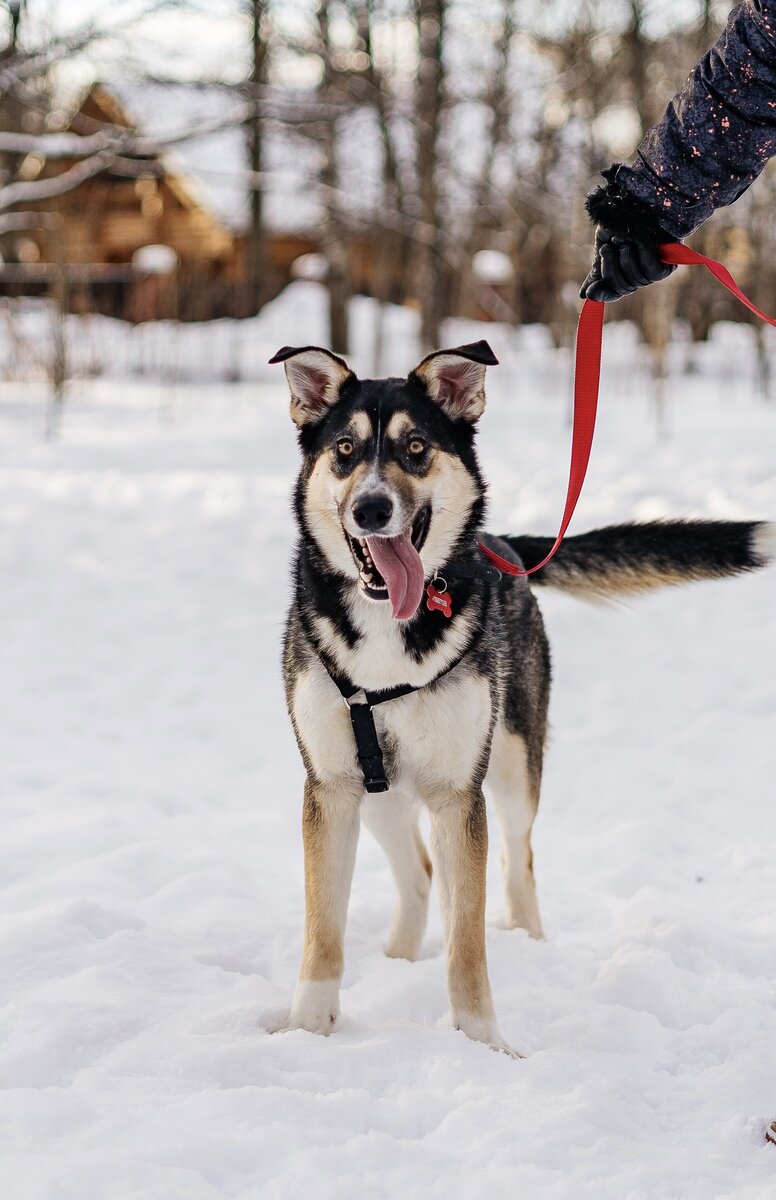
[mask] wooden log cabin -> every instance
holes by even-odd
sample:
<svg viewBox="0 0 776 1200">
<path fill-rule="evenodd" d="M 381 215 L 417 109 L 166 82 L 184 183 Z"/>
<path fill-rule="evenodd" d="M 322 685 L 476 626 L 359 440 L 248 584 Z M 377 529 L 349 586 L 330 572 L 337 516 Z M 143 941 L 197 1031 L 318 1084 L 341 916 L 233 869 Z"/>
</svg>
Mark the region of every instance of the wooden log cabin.
<svg viewBox="0 0 776 1200">
<path fill-rule="evenodd" d="M 23 207 L 40 215 L 40 224 L 24 232 L 3 235 L 0 292 L 9 295 L 54 294 L 72 311 L 96 311 L 134 321 L 165 317 L 192 320 L 248 315 L 255 307 L 246 279 L 246 240 L 238 222 L 231 223 L 209 206 L 194 178 L 175 162 L 175 156 L 161 153 L 144 161 L 133 159 L 133 173 L 108 169 L 67 192 Z M 316 238 L 307 232 L 292 229 L 267 231 L 264 298 L 278 293 L 291 277 L 292 264 L 301 256 L 319 250 Z M 113 89 L 97 83 L 91 87 L 71 121 L 69 130 L 83 134 L 110 126 L 139 128 Z M 75 165 L 66 159 L 48 162 L 33 155 L 26 177 L 42 178 L 60 173 Z M 145 268 L 152 258 L 144 248 L 166 246 L 177 265 L 173 271 Z M 241 139 L 241 129 L 231 131 Z"/>
<path fill-rule="evenodd" d="M 160 148 L 159 152 L 107 169 L 59 196 L 23 206 L 39 215 L 40 223 L 27 231 L 0 236 L 0 295 L 53 295 L 69 311 L 100 312 L 136 322 L 161 318 L 192 320 L 250 316 L 259 305 L 248 278 L 246 141 L 237 99 L 226 89 L 121 82 L 92 84 L 67 126 L 81 136 L 113 127 L 132 129 Z M 266 136 L 264 260 L 261 301 L 271 299 L 292 279 L 294 264 L 304 255 L 323 253 L 326 234 L 325 211 L 320 187 L 321 153 L 312 134 L 295 129 L 293 116 L 270 122 Z M 374 218 L 379 210 L 382 169 L 379 133 L 356 111 L 344 142 L 350 159 L 342 165 L 342 194 L 352 210 L 339 214 L 345 224 L 344 247 L 349 291 L 413 304 L 415 243 Z M 482 286 L 462 285 L 449 268 L 439 274 L 447 310 L 469 316 L 509 318 L 513 282 L 488 283 L 489 305 L 481 304 Z M 30 154 L 26 178 L 47 178 L 73 167 L 73 160 L 46 160 Z M 147 269 L 149 247 L 166 247 L 177 264 L 173 272 Z M 195 131 L 189 139 L 175 137 L 187 129 Z"/>
</svg>

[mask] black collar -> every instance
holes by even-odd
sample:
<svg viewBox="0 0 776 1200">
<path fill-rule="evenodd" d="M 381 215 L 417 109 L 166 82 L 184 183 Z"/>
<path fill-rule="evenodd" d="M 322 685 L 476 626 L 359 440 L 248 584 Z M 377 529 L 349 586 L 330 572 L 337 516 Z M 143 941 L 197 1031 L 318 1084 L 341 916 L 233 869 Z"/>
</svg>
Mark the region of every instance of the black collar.
<svg viewBox="0 0 776 1200">
<path fill-rule="evenodd" d="M 489 582 L 498 582 L 502 577 L 502 573 L 485 559 L 481 552 L 476 555 L 468 555 L 452 561 L 445 568 L 440 570 L 437 575 L 451 581 L 460 579 L 483 580 Z"/>
</svg>

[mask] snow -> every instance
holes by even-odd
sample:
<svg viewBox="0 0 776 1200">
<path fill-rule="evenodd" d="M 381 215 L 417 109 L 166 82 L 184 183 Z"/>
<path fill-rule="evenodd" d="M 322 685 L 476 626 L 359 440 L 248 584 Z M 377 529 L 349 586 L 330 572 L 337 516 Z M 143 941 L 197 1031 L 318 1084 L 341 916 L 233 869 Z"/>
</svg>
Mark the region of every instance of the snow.
<svg viewBox="0 0 776 1200">
<path fill-rule="evenodd" d="M 514 267 L 512 261 L 506 253 L 498 250 L 480 250 L 473 256 L 472 265 L 475 277 L 481 281 L 495 285 L 502 285 L 510 282 L 514 277 Z"/>
<path fill-rule="evenodd" d="M 132 264 L 136 270 L 149 275 L 159 275 L 172 274 L 176 269 L 178 260 L 175 251 L 169 246 L 162 244 L 151 244 L 140 247 L 132 256 Z"/>
<path fill-rule="evenodd" d="M 320 290 L 300 282 L 241 332 L 243 382 L 229 384 L 189 362 L 230 362 L 234 329 L 226 323 L 181 332 L 188 369 L 169 385 L 132 374 L 131 331 L 110 323 L 103 375 L 71 382 L 60 442 L 43 442 L 45 382 L 37 376 L 6 383 L 0 400 L 0 794 L 3 798 L 0 1053 L 2 1160 L 17 1200 L 190 1200 L 470 1196 L 613 1200 L 760 1200 L 775 1194 L 776 1151 L 763 1142 L 763 1126 L 776 1116 L 776 875 L 772 846 L 772 782 L 776 768 L 775 573 L 694 586 L 617 607 L 589 607 L 563 595 L 541 594 L 554 654 L 553 731 L 534 846 L 546 942 L 502 929 L 496 832 L 492 834 L 488 948 L 497 1011 L 504 1036 L 527 1056 L 516 1062 L 469 1042 L 447 1024 L 439 913 L 435 905 L 420 963 L 384 959 L 393 895 L 386 863 L 367 834 L 361 840 L 347 935 L 342 1018 L 331 1038 L 265 1032 L 289 1006 L 301 943 L 303 896 L 299 820 L 302 773 L 283 705 L 278 657 L 293 535 L 288 501 L 297 458 L 281 371 L 261 365 L 282 342 L 323 340 Z M 625 327 L 607 330 L 600 432 L 575 527 L 665 515 L 776 517 L 776 411 L 754 393 L 750 329 L 721 326 L 709 347 L 674 346 L 665 432 L 657 432 L 644 356 Z M 542 332 L 452 322 L 449 344 L 486 336 L 504 365 L 491 371 L 480 453 L 492 485 L 492 528 L 553 533 L 562 505 L 568 448 L 569 354 L 550 350 Z M 393 372 L 413 365 L 413 313 L 391 309 L 386 323 Z M 355 303 L 356 367 L 369 371 L 372 306 Z"/>
</svg>

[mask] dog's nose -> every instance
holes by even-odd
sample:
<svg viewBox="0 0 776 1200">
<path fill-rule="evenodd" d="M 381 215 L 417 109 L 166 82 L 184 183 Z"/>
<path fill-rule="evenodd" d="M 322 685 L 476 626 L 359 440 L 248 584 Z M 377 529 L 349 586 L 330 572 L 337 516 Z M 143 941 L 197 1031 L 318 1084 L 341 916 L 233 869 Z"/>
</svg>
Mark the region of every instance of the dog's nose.
<svg viewBox="0 0 776 1200">
<path fill-rule="evenodd" d="M 384 494 L 369 494 L 360 498 L 353 506 L 353 516 L 358 527 L 366 533 L 374 533 L 381 532 L 387 525 L 392 517 L 393 505 L 389 497 Z"/>
</svg>

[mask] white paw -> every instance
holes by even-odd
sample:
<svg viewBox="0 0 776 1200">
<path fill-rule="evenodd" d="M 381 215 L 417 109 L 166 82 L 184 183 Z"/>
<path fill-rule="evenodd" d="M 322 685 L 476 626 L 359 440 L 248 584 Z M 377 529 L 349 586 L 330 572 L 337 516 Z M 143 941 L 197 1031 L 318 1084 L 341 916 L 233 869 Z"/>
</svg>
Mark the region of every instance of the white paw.
<svg viewBox="0 0 776 1200">
<path fill-rule="evenodd" d="M 427 922 L 428 898 L 425 894 L 415 903 L 403 903 L 396 913 L 385 950 L 386 957 L 401 958 L 414 962 L 419 956 Z"/>
<path fill-rule="evenodd" d="M 508 930 L 521 929 L 525 930 L 531 938 L 538 940 L 544 940 L 544 933 L 539 919 L 529 914 L 507 910 L 504 923 L 504 928 Z"/>
<path fill-rule="evenodd" d="M 385 947 L 385 953 L 387 957 L 416 961 L 419 956 L 424 931 L 410 930 L 397 930 L 396 932 L 392 932 Z"/>
<path fill-rule="evenodd" d="M 500 1036 L 488 1042 L 489 1048 L 495 1051 L 502 1053 L 511 1058 L 517 1060 L 522 1060 L 525 1056 L 516 1050 L 507 1043 Z"/>
<path fill-rule="evenodd" d="M 339 1012 L 339 982 L 335 980 L 318 981 L 300 980 L 297 985 L 291 1010 L 285 1030 L 303 1029 L 313 1033 L 327 1035 L 331 1033 Z"/>
<path fill-rule="evenodd" d="M 479 1017 L 470 1013 L 461 1012 L 453 1015 L 453 1021 L 454 1027 L 462 1032 L 473 1041 L 479 1042 L 514 1059 L 522 1059 L 522 1055 L 511 1047 L 502 1037 L 493 1019 Z"/>
</svg>

